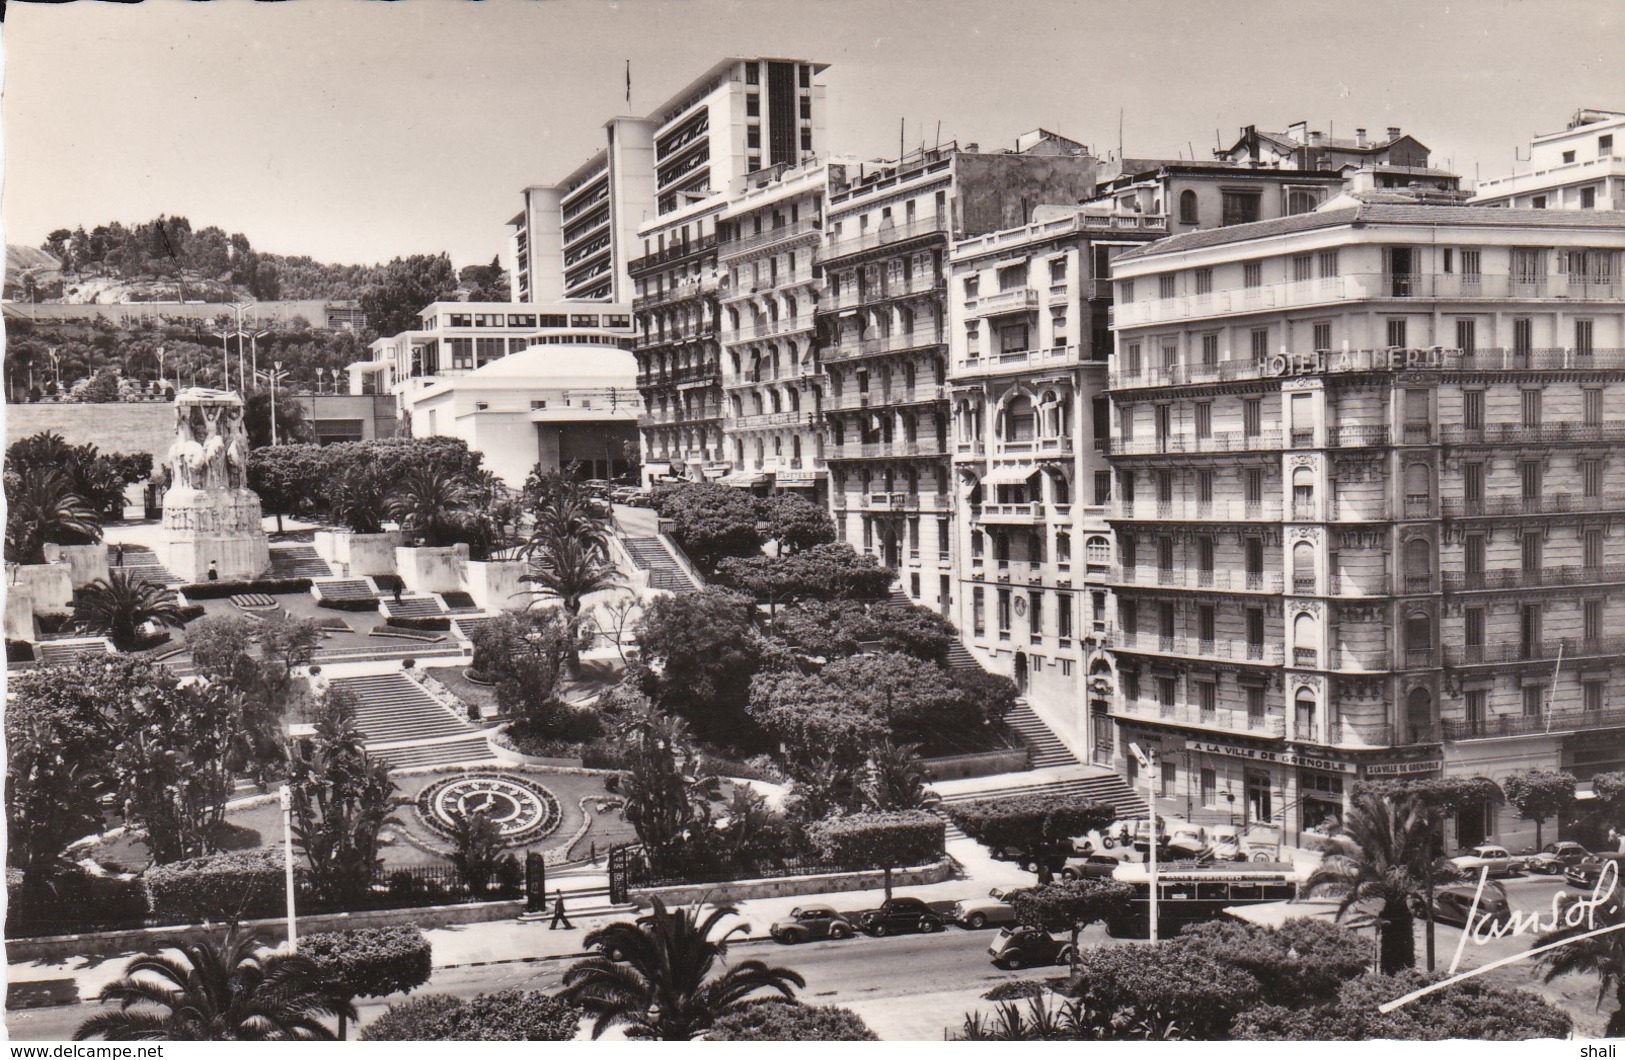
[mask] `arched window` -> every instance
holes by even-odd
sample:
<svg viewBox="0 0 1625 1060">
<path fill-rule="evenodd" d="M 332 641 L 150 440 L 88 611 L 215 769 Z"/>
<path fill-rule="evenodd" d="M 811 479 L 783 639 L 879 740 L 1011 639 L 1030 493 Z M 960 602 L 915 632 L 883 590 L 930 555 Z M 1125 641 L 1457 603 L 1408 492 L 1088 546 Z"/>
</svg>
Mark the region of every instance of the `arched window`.
<svg viewBox="0 0 1625 1060">
<path fill-rule="evenodd" d="M 918 422 L 916 416 L 911 412 L 903 413 L 902 420 L 904 439 L 905 442 L 913 442 L 917 441 Z"/>
<path fill-rule="evenodd" d="M 776 434 L 773 439 L 773 444 L 774 456 L 778 457 L 782 456 L 782 437 Z"/>
<path fill-rule="evenodd" d="M 1315 192 L 1301 189 L 1288 191 L 1286 215 L 1294 215 L 1312 212 L 1319 207 L 1319 195 Z"/>
<path fill-rule="evenodd" d="M 1292 555 L 1294 592 L 1309 593 L 1314 592 L 1317 584 L 1316 573 L 1316 556 L 1314 546 L 1308 542 L 1300 541 L 1293 546 Z"/>
<path fill-rule="evenodd" d="M 1295 712 L 1296 735 L 1298 739 L 1314 738 L 1316 734 L 1316 699 L 1313 690 L 1307 687 L 1300 687 L 1296 693 L 1294 702 Z"/>
<path fill-rule="evenodd" d="M 882 490 L 885 492 L 893 492 L 895 484 L 895 474 L 892 467 L 888 466 L 882 470 Z"/>
<path fill-rule="evenodd" d="M 1309 467 L 1299 467 L 1294 469 L 1292 477 L 1293 499 L 1293 518 L 1311 518 L 1313 513 L 1314 497 L 1314 473 Z"/>
<path fill-rule="evenodd" d="M 1194 190 L 1184 190 L 1180 196 L 1180 222 L 1186 224 L 1199 224 L 1198 196 Z"/>
<path fill-rule="evenodd" d="M 764 413 L 764 404 L 762 395 L 758 391 L 751 394 L 754 414 L 761 415 Z"/>
<path fill-rule="evenodd" d="M 765 458 L 765 440 L 759 437 L 755 442 L 755 457 L 758 467 L 762 463 Z"/>
<path fill-rule="evenodd" d="M 1319 641 L 1317 620 L 1309 613 L 1299 613 L 1293 621 L 1293 660 L 1296 665 L 1314 666 L 1318 664 L 1318 649 Z"/>
<path fill-rule="evenodd" d="M 914 386 L 916 373 L 914 364 L 906 361 L 903 367 L 904 385 L 911 388 Z"/>
<path fill-rule="evenodd" d="M 735 464 L 743 465 L 745 459 L 744 452 L 744 444 L 742 439 L 735 439 Z"/>
<path fill-rule="evenodd" d="M 842 382 L 842 373 L 837 370 L 831 370 L 828 374 L 831 398 L 839 398 L 841 394 Z"/>
<path fill-rule="evenodd" d="M 788 394 L 790 411 L 799 413 L 801 408 L 800 394 L 797 390 L 790 388 L 787 392 Z"/>
<path fill-rule="evenodd" d="M 1430 543 L 1422 538 L 1415 538 L 1405 543 L 1403 554 L 1403 570 L 1407 591 L 1426 591 L 1431 581 L 1432 571 L 1432 558 Z"/>
<path fill-rule="evenodd" d="M 833 419 L 831 425 L 831 441 L 833 445 L 838 446 L 844 445 L 844 438 L 845 430 L 843 421 L 837 419 Z"/>
<path fill-rule="evenodd" d="M 778 413 L 782 411 L 782 399 L 780 394 L 777 390 L 770 391 L 771 412 Z"/>
<path fill-rule="evenodd" d="M 1404 628 L 1405 647 L 1407 654 L 1407 662 L 1411 665 L 1425 666 L 1431 661 L 1432 637 L 1432 624 L 1431 617 L 1426 611 L 1415 611 L 1406 617 Z"/>
<path fill-rule="evenodd" d="M 1017 395 L 1007 403 L 1004 413 L 1003 439 L 1007 442 L 1032 441 L 1035 436 L 1035 424 L 1036 414 L 1032 401 L 1024 395 Z"/>
<path fill-rule="evenodd" d="M 799 463 L 802 456 L 802 438 L 798 435 L 793 437 L 792 442 L 792 459 Z"/>
<path fill-rule="evenodd" d="M 1055 559 L 1058 564 L 1068 564 L 1071 560 L 1071 541 L 1070 536 L 1066 531 L 1061 531 L 1056 534 L 1055 543 Z"/>
</svg>

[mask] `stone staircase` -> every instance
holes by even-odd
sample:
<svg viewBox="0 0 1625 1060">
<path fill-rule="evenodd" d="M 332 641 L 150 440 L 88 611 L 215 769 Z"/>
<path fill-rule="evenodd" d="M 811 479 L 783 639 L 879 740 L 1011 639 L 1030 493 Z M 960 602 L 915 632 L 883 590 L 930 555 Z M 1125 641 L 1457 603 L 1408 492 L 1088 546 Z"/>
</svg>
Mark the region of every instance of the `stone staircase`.
<svg viewBox="0 0 1625 1060">
<path fill-rule="evenodd" d="M 700 588 L 660 537 L 628 537 L 622 537 L 622 542 L 638 569 L 650 571 L 650 587 L 676 593 L 696 591 Z"/>
<path fill-rule="evenodd" d="M 286 546 L 275 546 L 270 549 L 271 576 L 275 578 L 323 578 L 332 576 L 332 570 L 311 545 L 290 545 Z"/>
<path fill-rule="evenodd" d="M 420 618 L 441 617 L 445 615 L 438 598 L 431 596 L 404 596 L 398 601 L 389 596 L 382 600 L 382 610 L 386 617 L 401 618 Z"/>
<path fill-rule="evenodd" d="M 498 616 L 486 614 L 475 614 L 471 615 L 460 615 L 452 619 L 451 632 L 458 639 L 472 643 L 476 632 L 496 620 Z"/>
<path fill-rule="evenodd" d="M 377 600 L 378 596 L 370 582 L 361 578 L 321 580 L 314 584 L 319 599 L 328 601 Z"/>
<path fill-rule="evenodd" d="M 464 738 L 423 744 L 388 746 L 369 749 L 371 754 L 388 762 L 392 769 L 401 769 L 430 766 L 470 764 L 499 761 L 484 735 L 476 735 Z"/>
<path fill-rule="evenodd" d="M 106 638 L 89 638 L 67 641 L 41 641 L 35 645 L 35 660 L 42 666 L 62 666 L 73 665 L 85 659 L 104 656 L 110 654 L 110 647 Z"/>
<path fill-rule="evenodd" d="M 630 903 L 613 904 L 609 899 L 608 885 L 585 886 L 572 888 L 562 886 L 558 888 L 564 894 L 566 918 L 574 921 L 580 918 L 600 918 L 618 915 L 631 919 L 638 914 L 638 907 Z M 549 890 L 549 904 L 544 911 L 521 913 L 516 919 L 521 923 L 535 923 L 552 921 L 552 890 Z M 549 872 L 549 885 L 554 884 L 554 875 Z"/>
<path fill-rule="evenodd" d="M 1030 749 L 1029 762 L 1031 768 L 1036 769 L 1077 765 L 1082 763 L 1063 742 L 1033 710 L 1025 700 L 1018 700 L 1015 707 L 1006 718 L 1007 724 L 1017 732 Z"/>
<path fill-rule="evenodd" d="M 416 683 L 398 672 L 334 679 L 331 687 L 349 692 L 355 699 L 357 707 L 357 723 L 368 745 L 471 735 L 478 731 L 442 704 Z"/>
<path fill-rule="evenodd" d="M 145 545 L 123 545 L 123 568 L 132 573 L 153 582 L 167 586 L 179 584 L 179 580 L 163 566 L 156 553 Z M 110 548 L 109 560 L 110 568 L 117 569 L 117 561 Z"/>
</svg>

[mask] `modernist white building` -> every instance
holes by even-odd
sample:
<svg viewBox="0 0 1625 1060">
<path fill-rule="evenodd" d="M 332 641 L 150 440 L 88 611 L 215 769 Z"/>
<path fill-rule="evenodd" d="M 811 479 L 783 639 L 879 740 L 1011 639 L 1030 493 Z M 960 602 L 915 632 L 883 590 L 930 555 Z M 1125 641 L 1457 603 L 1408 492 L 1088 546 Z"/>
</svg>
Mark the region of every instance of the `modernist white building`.
<svg viewBox="0 0 1625 1060">
<path fill-rule="evenodd" d="M 1508 175 L 1479 180 L 1472 205 L 1543 209 L 1625 210 L 1625 112 L 1590 109 L 1578 110 L 1565 130 L 1534 137 L 1528 148 L 1529 160 L 1518 162 Z"/>
</svg>

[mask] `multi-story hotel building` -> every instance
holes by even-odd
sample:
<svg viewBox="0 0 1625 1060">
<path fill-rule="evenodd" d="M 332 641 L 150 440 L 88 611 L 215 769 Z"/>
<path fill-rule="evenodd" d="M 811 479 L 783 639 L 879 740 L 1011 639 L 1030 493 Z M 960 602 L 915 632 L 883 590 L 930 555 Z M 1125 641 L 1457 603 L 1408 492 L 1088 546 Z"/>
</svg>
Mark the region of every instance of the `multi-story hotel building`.
<svg viewBox="0 0 1625 1060">
<path fill-rule="evenodd" d="M 606 145 L 559 183 L 525 188 L 523 208 L 509 223 L 514 299 L 523 303 L 579 299 L 625 301 L 631 297 L 630 262 L 639 255 L 640 228 L 729 188 L 734 178 L 755 170 L 802 161 L 823 149 L 823 87 L 813 80 L 826 66 L 796 59 L 734 57 L 721 60 L 644 117 L 615 117 L 604 124 Z"/>
<path fill-rule="evenodd" d="M 1081 147 L 1047 136 L 1032 138 L 1023 152 L 983 153 L 950 145 L 885 162 L 831 171 L 826 210 L 826 237 L 816 257 L 827 292 L 818 305 L 818 341 L 824 352 L 826 448 L 833 516 L 844 539 L 897 571 L 902 589 L 916 602 L 952 613 L 953 487 L 949 449 L 946 271 L 948 242 L 1026 223 L 1038 203 L 1075 203 L 1092 190 L 1095 161 Z"/>
<path fill-rule="evenodd" d="M 1110 259 L 1167 232 L 1164 218 L 1106 209 L 1048 206 L 1037 209 L 1033 223 L 957 242 L 951 249 L 948 291 L 954 485 L 955 584 L 953 619 L 974 656 L 987 668 L 1012 677 L 1038 715 L 1082 758 L 1091 747 L 1082 691 L 1091 644 L 1108 615 L 1107 578 L 1112 552 L 1106 518 L 1111 479 L 1103 449 L 1109 422 L 1105 392 L 1109 353 Z M 1094 742 L 1110 765 L 1111 721 L 1106 717 L 1104 732 Z"/>
<path fill-rule="evenodd" d="M 1524 767 L 1566 768 L 1582 779 L 1625 763 L 1625 680 L 1617 631 L 1625 614 L 1625 497 L 1607 490 L 1625 455 L 1625 313 L 1620 276 L 1625 214 L 1367 204 L 1170 238 L 1114 260 L 1116 360 L 1111 373 L 1115 622 L 1108 639 L 1116 680 L 1090 684 L 1091 709 L 1117 719 L 1116 761 L 1133 777 L 1125 742 L 1158 749 L 1163 810 L 1215 823 L 1233 816 L 1294 844 L 1316 823 L 1340 816 L 1353 781 L 1414 773 L 1499 776 Z M 1489 807 L 1457 817 L 1456 840 L 1522 842 L 1532 825 Z"/>
<path fill-rule="evenodd" d="M 1578 110 L 1565 130 L 1534 137 L 1529 146 L 1527 161 L 1520 161 L 1511 174 L 1479 181 L 1472 205 L 1543 209 L 1625 210 L 1625 112 L 1591 109 Z"/>
<path fill-rule="evenodd" d="M 821 505 L 829 500 L 823 456 L 823 382 L 815 335 L 822 280 L 815 274 L 814 259 L 822 238 L 822 218 L 831 163 L 814 161 L 792 166 L 776 166 L 748 175 L 721 217 L 717 258 L 722 319 L 723 427 L 732 471 L 723 481 L 762 492 L 794 488 Z"/>
</svg>

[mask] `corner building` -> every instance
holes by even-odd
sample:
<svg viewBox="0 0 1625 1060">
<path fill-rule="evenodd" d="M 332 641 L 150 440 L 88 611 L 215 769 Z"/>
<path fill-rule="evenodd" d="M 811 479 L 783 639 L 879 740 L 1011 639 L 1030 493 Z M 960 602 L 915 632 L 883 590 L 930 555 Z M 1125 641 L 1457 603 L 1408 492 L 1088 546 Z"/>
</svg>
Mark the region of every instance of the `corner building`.
<svg viewBox="0 0 1625 1060">
<path fill-rule="evenodd" d="M 950 145 L 909 155 L 899 160 L 831 170 L 826 212 L 827 231 L 817 259 L 826 290 L 818 305 L 818 333 L 827 384 L 824 408 L 832 515 L 845 540 L 897 571 L 902 590 L 914 601 L 951 616 L 953 604 L 954 497 L 949 449 L 947 259 L 949 241 L 1028 223 L 1036 203 L 1075 203 L 1092 191 L 1095 159 L 1070 141 L 1044 134 L 1024 138 L 1023 151 L 990 153 Z"/>
<path fill-rule="evenodd" d="M 1104 449 L 1110 421 L 1105 393 L 1110 349 L 1111 258 L 1166 234 L 1166 219 L 1102 207 L 1043 206 L 1028 225 L 957 242 L 952 247 L 949 287 L 956 585 L 953 619 L 969 649 L 983 666 L 1011 677 L 1036 713 L 1081 758 L 1112 764 L 1112 719 L 1091 732 L 1083 696 L 1084 678 L 1108 612 L 1107 577 L 1112 552 L 1106 516 L 1111 482 Z"/>
<path fill-rule="evenodd" d="M 1125 742 L 1160 748 L 1161 809 L 1211 823 L 1239 822 L 1291 844 L 1342 815 L 1354 780 L 1420 774 L 1501 776 L 1525 767 L 1566 768 L 1582 780 L 1625 763 L 1625 684 L 1618 631 L 1625 614 L 1625 496 L 1607 489 L 1625 458 L 1625 313 L 1619 277 L 1625 214 L 1365 204 L 1255 224 L 1178 235 L 1114 261 L 1116 361 L 1111 372 L 1115 621 L 1107 637 L 1117 672 L 1107 687 L 1122 769 L 1141 785 Z M 1534 826 L 1490 805 L 1457 817 L 1452 842 L 1530 843 Z"/>
</svg>

